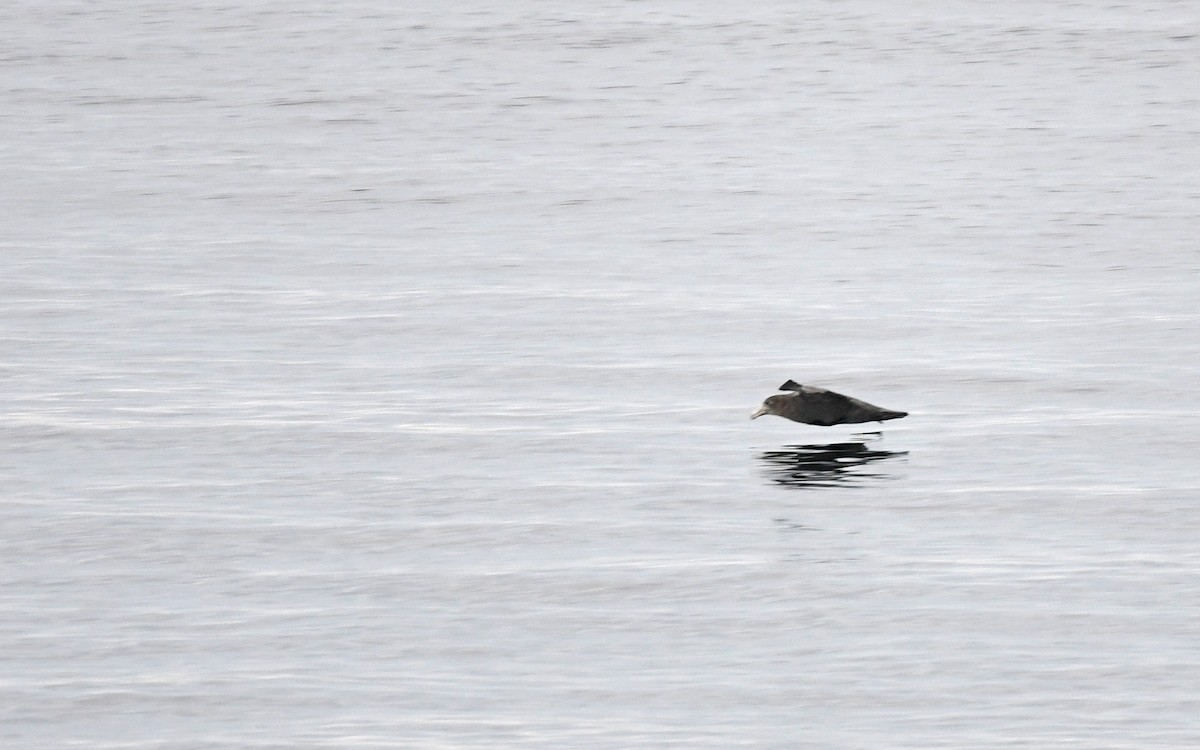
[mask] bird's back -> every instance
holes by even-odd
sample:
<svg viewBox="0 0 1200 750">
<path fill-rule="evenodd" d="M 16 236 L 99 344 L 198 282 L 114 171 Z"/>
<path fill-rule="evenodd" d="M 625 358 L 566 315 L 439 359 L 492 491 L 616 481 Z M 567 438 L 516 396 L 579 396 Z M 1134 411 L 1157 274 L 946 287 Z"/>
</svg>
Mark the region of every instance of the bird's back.
<svg viewBox="0 0 1200 750">
<path fill-rule="evenodd" d="M 823 426 L 834 425 L 846 421 L 846 417 L 854 410 L 853 399 L 831 391 L 811 386 L 799 386 L 791 400 L 788 418 L 804 423 Z"/>
<path fill-rule="evenodd" d="M 821 426 L 870 422 L 899 418 L 908 415 L 904 412 L 884 409 L 855 398 L 813 386 L 799 386 L 788 380 L 788 384 L 796 388 L 786 416 L 794 421 Z"/>
</svg>

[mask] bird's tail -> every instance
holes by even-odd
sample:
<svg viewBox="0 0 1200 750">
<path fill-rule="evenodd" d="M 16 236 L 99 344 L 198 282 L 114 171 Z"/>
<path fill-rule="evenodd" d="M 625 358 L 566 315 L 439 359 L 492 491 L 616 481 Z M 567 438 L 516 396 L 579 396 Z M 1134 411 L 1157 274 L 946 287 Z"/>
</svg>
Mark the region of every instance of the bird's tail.
<svg viewBox="0 0 1200 750">
<path fill-rule="evenodd" d="M 879 415 L 878 420 L 879 421 L 901 418 L 907 416 L 909 412 L 889 410 L 882 410 Z"/>
</svg>

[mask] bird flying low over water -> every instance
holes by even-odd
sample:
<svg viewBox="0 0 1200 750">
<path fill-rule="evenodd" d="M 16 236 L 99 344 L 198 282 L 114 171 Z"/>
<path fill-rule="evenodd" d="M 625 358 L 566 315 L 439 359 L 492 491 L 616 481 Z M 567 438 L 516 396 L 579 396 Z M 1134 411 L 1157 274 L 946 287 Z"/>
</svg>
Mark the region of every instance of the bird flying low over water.
<svg viewBox="0 0 1200 750">
<path fill-rule="evenodd" d="M 751 415 L 751 420 L 768 413 L 798 422 L 821 426 L 890 420 L 907 416 L 908 412 L 885 409 L 823 388 L 798 384 L 789 379 L 778 390 L 792 392 L 785 395 L 776 395 L 768 397 L 759 409 Z"/>
</svg>

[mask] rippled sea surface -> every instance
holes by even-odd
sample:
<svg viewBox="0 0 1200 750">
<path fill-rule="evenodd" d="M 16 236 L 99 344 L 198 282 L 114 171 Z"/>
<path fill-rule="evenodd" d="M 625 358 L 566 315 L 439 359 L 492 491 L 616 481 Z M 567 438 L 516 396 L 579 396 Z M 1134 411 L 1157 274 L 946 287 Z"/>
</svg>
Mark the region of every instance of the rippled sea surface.
<svg viewBox="0 0 1200 750">
<path fill-rule="evenodd" d="M 0 8 L 0 220 L 0 742 L 11 748 L 1157 748 L 1200 747 L 1200 395 L 1200 253 L 1200 14 L 1192 3 L 805 2 L 389 3 L 382 0 L 163 4 L 53 1 Z M 912 414 L 884 424 L 818 428 L 748 414 L 789 377 Z"/>
</svg>

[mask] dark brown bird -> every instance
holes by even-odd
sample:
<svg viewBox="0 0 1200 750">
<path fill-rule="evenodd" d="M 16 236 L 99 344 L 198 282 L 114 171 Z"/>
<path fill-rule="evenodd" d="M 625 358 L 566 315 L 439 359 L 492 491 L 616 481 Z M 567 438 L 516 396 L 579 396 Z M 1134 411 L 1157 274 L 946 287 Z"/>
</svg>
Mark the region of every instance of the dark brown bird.
<svg viewBox="0 0 1200 750">
<path fill-rule="evenodd" d="M 792 391 L 787 395 L 776 395 L 768 397 L 757 411 L 751 415 L 751 419 L 767 414 L 777 415 L 797 422 L 821 426 L 890 420 L 907 416 L 907 412 L 884 409 L 854 398 L 818 387 L 801 385 L 789 380 L 778 388 L 782 391 Z"/>
</svg>

